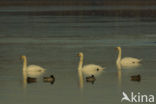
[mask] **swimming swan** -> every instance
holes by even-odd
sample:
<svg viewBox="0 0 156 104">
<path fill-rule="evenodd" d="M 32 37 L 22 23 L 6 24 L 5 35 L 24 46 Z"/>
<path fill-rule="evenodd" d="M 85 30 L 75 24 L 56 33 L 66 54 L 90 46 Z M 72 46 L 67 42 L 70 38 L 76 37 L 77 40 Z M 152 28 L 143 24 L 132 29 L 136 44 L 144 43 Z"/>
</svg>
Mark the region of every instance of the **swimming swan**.
<svg viewBox="0 0 156 104">
<path fill-rule="evenodd" d="M 139 66 L 139 64 L 141 60 L 142 59 L 139 59 L 131 57 L 125 57 L 121 59 L 121 55 L 122 55 L 121 51 L 121 47 L 117 47 L 117 49 L 119 53 L 118 52 L 118 57 L 116 61 L 116 64 L 121 64 L 123 66 Z"/>
<path fill-rule="evenodd" d="M 39 66 L 35 65 L 31 65 L 27 66 L 27 60 L 26 56 L 21 56 L 21 58 L 23 61 L 23 72 L 27 72 L 25 73 L 29 76 L 27 77 L 37 77 L 44 73 L 45 71 L 45 69 Z"/>
<path fill-rule="evenodd" d="M 83 54 L 81 51 L 78 55 L 80 58 L 79 66 L 78 69 L 80 70 L 86 75 L 92 76 L 93 74 L 95 76 L 100 74 L 104 69 L 104 68 L 98 65 L 92 64 L 90 64 L 83 66 L 83 57 L 84 59 Z"/>
</svg>

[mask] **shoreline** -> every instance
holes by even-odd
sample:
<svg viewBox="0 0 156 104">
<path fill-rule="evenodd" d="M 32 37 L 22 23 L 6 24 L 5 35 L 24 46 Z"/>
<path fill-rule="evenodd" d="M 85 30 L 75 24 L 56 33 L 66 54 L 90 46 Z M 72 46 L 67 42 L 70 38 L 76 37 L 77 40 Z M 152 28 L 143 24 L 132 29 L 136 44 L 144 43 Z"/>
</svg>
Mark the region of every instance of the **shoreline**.
<svg viewBox="0 0 156 104">
<path fill-rule="evenodd" d="M 35 16 L 44 15 L 65 16 L 116 16 L 127 17 L 125 16 L 130 17 L 156 17 L 156 10 L 150 10 L 146 9 L 148 10 L 139 9 L 135 10 L 136 9 L 119 9 L 115 10 L 63 10 L 57 11 L 59 10 L 55 11 L 16 11 L 12 12 L 10 11 L 6 12 L 5 10 L 5 12 L 1 11 L 0 14 L 1 15 L 26 15 Z"/>
</svg>

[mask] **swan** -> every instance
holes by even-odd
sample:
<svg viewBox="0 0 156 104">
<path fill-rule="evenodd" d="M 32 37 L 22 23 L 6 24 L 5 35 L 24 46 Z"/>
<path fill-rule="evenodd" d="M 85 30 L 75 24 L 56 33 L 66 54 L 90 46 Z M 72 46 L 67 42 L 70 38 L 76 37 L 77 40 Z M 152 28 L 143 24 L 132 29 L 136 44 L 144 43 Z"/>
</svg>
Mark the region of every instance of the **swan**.
<svg viewBox="0 0 156 104">
<path fill-rule="evenodd" d="M 142 60 L 143 59 L 139 59 L 131 57 L 125 57 L 121 59 L 121 55 L 122 55 L 121 51 L 121 47 L 117 47 L 117 49 L 119 53 L 118 52 L 118 57 L 116 61 L 116 64 L 122 64 L 120 65 L 129 67 L 133 66 L 136 67 L 134 66 L 138 66 L 141 64 L 139 64 Z"/>
<path fill-rule="evenodd" d="M 92 64 L 84 65 L 83 67 L 83 58 L 84 60 L 83 54 L 81 51 L 78 55 L 80 58 L 79 66 L 78 69 L 82 71 L 85 75 L 91 76 L 94 75 L 95 76 L 100 74 L 104 69 L 104 68 L 98 65 Z"/>
<path fill-rule="evenodd" d="M 37 77 L 44 73 L 45 71 L 45 69 L 37 65 L 31 65 L 27 66 L 27 60 L 26 56 L 21 56 L 21 58 L 23 61 L 23 72 L 27 72 L 25 73 L 29 76 L 27 77 Z"/>
</svg>

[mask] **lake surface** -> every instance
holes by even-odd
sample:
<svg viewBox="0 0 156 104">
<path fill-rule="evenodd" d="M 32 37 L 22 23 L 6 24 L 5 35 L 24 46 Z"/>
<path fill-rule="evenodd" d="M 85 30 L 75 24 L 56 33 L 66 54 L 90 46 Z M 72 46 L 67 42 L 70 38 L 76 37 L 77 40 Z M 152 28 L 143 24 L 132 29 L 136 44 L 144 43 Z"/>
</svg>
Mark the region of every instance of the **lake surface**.
<svg viewBox="0 0 156 104">
<path fill-rule="evenodd" d="M 33 16 L 29 15 L 0 15 L 0 103 L 5 104 L 44 104 L 42 103 L 66 104 L 120 104 L 123 91 L 130 95 L 130 92 L 145 94 L 149 95 L 150 94 L 155 95 L 156 91 L 156 64 L 155 66 L 156 60 L 156 19 L 149 17 L 119 17 L 97 16 L 64 16 L 42 15 Z M 52 73 L 56 79 L 55 84 L 45 83 L 42 80 L 42 76 L 38 79 L 36 83 L 27 84 L 25 88 L 23 86 L 23 82 L 22 69 L 23 63 L 20 59 L 20 55 L 26 55 L 28 60 L 28 65 L 33 64 L 41 66 L 47 69 L 43 76 L 50 76 Z M 76 54 L 83 51 L 84 55 L 84 64 L 97 64 L 107 68 L 98 76 L 97 75 L 95 84 L 87 83 L 84 76 L 84 84 L 83 88 L 79 88 L 78 66 L 79 58 Z M 133 69 L 121 69 L 121 80 L 118 79 L 118 71 L 116 65 L 117 52 L 114 48 L 118 46 L 121 46 L 123 50 L 123 56 L 129 56 L 143 59 L 142 64 L 140 67 Z M 131 81 L 129 76 L 140 74 L 142 78 L 140 82 Z M 11 9 L 3 8 L 4 11 L 8 11 Z M 122 104 L 129 104 L 126 100 Z M 14 10 L 21 10 L 17 8 Z"/>
</svg>

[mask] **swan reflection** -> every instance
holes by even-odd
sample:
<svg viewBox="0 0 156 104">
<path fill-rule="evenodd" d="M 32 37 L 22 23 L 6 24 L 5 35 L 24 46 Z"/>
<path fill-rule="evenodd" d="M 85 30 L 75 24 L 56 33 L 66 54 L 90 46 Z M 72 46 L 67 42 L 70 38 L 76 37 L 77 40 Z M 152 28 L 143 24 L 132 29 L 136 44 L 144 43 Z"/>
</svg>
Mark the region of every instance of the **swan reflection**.
<svg viewBox="0 0 156 104">
<path fill-rule="evenodd" d="M 22 75 L 23 73 L 23 88 L 26 88 L 27 86 L 27 74 L 25 70 L 24 69 Z"/>
<path fill-rule="evenodd" d="M 122 76 L 121 65 L 119 63 L 115 65 L 117 65 L 117 72 L 118 80 L 118 84 L 121 88 L 122 82 Z"/>
</svg>

